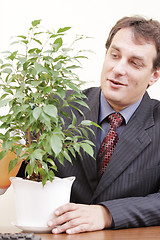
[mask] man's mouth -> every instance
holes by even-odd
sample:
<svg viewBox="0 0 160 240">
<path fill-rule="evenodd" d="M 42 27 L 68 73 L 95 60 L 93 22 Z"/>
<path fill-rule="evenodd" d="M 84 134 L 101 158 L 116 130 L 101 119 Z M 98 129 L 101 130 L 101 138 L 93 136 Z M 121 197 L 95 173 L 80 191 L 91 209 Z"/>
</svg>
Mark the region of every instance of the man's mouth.
<svg viewBox="0 0 160 240">
<path fill-rule="evenodd" d="M 119 81 L 111 79 L 108 79 L 111 83 L 118 86 L 118 85 L 121 86 L 125 86 L 127 85 Z"/>
</svg>

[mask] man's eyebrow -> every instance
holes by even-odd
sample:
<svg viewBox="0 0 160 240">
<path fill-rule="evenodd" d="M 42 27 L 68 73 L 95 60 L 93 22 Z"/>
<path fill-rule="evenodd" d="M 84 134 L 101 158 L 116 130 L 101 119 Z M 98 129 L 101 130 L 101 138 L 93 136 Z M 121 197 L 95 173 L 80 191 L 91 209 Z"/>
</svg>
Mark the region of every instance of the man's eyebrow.
<svg viewBox="0 0 160 240">
<path fill-rule="evenodd" d="M 137 55 L 133 55 L 132 58 L 139 60 L 144 61 L 144 58 L 141 56 Z M 112 46 L 111 44 L 111 48 L 112 48 L 120 52 L 120 48 L 117 46 L 113 44 Z"/>
<path fill-rule="evenodd" d="M 114 50 L 120 51 L 120 50 L 117 46 L 113 44 L 112 46 L 111 44 L 111 48 L 116 49 Z"/>
</svg>

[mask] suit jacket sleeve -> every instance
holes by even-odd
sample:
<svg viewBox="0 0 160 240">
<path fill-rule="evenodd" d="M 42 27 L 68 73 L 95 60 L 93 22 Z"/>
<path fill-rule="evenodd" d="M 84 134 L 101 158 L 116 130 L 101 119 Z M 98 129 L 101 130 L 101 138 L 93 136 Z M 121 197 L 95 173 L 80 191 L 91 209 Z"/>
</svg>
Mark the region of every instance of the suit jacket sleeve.
<svg viewBox="0 0 160 240">
<path fill-rule="evenodd" d="M 150 99 L 147 93 L 146 93 L 139 107 L 128 123 L 117 145 L 114 153 L 112 156 L 111 161 L 106 170 L 105 175 L 100 183 L 104 186 L 102 191 L 96 194 L 97 198 L 96 201 L 101 199 L 100 203 L 108 208 L 111 214 L 113 221 L 113 228 L 117 229 L 135 227 L 160 225 L 160 146 L 159 148 L 160 140 L 160 105 L 158 101 Z M 109 183 L 105 183 L 106 180 Z"/>
<path fill-rule="evenodd" d="M 112 227 L 112 228 L 117 229 L 128 228 L 132 227 L 155 226 L 160 224 L 160 192 L 157 193 L 148 195 L 149 196 L 141 197 L 131 197 L 119 199 L 114 199 L 100 203 L 101 204 L 108 208 L 111 214 L 113 222 Z"/>
</svg>

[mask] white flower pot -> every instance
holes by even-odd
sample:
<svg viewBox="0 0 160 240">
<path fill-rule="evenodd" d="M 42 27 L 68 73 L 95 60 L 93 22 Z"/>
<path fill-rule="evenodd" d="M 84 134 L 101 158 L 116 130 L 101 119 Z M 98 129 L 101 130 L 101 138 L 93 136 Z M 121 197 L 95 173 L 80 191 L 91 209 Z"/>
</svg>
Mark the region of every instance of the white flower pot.
<svg viewBox="0 0 160 240">
<path fill-rule="evenodd" d="M 63 178 L 63 179 L 55 177 L 51 184 L 49 180 L 43 188 L 42 182 L 37 182 L 23 179 L 17 177 L 10 178 L 13 187 L 15 200 L 16 212 L 16 216 L 17 218 L 16 222 L 16 226 L 20 226 L 24 231 L 26 226 L 29 230 L 40 229 L 40 228 L 44 229 L 47 228 L 47 222 L 54 217 L 53 213 L 56 208 L 64 204 L 69 202 L 70 198 L 71 186 L 76 177 Z"/>
</svg>

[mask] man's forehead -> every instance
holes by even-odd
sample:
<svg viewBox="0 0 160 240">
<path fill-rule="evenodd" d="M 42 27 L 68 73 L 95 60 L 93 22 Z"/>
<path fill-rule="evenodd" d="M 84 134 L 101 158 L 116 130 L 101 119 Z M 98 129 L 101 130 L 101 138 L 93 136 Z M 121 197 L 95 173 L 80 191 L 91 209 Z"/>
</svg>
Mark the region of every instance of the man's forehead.
<svg viewBox="0 0 160 240">
<path fill-rule="evenodd" d="M 156 49 L 156 42 L 155 44 L 154 40 L 145 38 L 143 35 L 137 32 L 135 32 L 133 27 L 125 27 L 127 28 L 123 28 L 117 31 L 117 32 L 113 38 L 111 44 L 112 46 L 112 44 L 117 37 L 118 36 L 120 35 L 121 37 L 124 41 L 125 42 L 126 37 L 124 36 L 129 35 L 130 35 L 130 39 L 132 40 L 133 44 L 138 45 L 153 45 Z"/>
<path fill-rule="evenodd" d="M 128 53 L 135 54 L 141 56 L 142 54 L 142 57 L 145 53 L 152 52 L 155 58 L 157 51 L 155 44 L 153 42 L 142 39 L 143 38 L 135 39 L 133 32 L 131 28 L 125 28 L 120 30 L 115 34 L 115 35 L 112 40 L 110 47 L 116 49 L 120 51 L 127 51 Z"/>
</svg>

